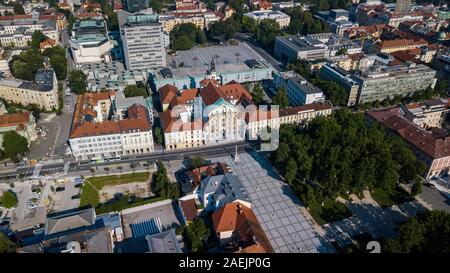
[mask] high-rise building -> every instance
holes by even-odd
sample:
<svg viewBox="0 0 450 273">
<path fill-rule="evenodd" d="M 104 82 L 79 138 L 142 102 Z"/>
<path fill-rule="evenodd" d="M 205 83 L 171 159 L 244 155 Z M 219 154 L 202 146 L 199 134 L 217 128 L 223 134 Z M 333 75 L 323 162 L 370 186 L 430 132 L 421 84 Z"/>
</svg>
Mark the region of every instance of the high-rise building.
<svg viewBox="0 0 450 273">
<path fill-rule="evenodd" d="M 140 12 L 138 13 L 130 13 L 120 10 L 118 13 L 120 33 L 123 44 L 124 53 L 126 68 L 129 70 L 142 69 L 157 68 L 166 66 L 164 39 L 163 30 L 161 25 L 158 21 L 158 15 L 153 13 Z"/>
<path fill-rule="evenodd" d="M 122 5 L 126 8 L 125 9 L 131 12 L 137 12 L 149 8 L 149 1 L 147 0 L 123 0 L 123 1 Z"/>
<path fill-rule="evenodd" d="M 395 11 L 401 13 L 405 13 L 409 11 L 409 8 L 411 4 L 411 0 L 397 0 L 396 3 Z"/>
</svg>

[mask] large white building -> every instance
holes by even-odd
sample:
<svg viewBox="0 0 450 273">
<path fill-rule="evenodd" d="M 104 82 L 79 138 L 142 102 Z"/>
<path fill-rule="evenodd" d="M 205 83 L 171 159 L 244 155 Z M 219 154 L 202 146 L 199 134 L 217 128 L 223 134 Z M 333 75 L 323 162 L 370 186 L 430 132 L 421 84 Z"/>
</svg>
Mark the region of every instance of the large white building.
<svg viewBox="0 0 450 273">
<path fill-rule="evenodd" d="M 106 33 L 106 27 L 103 20 L 84 20 L 74 23 L 70 45 L 74 62 L 79 66 L 85 63 L 106 62 L 110 62 L 111 60 L 110 52 L 113 47 L 113 45 Z"/>
<path fill-rule="evenodd" d="M 151 10 L 134 13 L 130 13 L 119 9 L 118 13 L 120 32 L 123 46 L 126 68 L 129 70 L 157 68 L 166 66 L 165 41 L 166 39 L 163 33 L 163 29 L 161 25 L 158 21 L 158 15 L 151 12 Z"/>
<path fill-rule="evenodd" d="M 153 152 L 154 148 L 153 142 L 152 127 L 150 116 L 146 107 L 137 103 L 132 105 L 126 110 L 126 114 L 112 114 L 116 97 L 116 92 L 103 92 L 101 93 L 86 93 L 78 97 L 73 121 L 72 130 L 70 134 L 69 141 L 72 154 L 76 160 L 117 158 L 116 157 Z"/>
<path fill-rule="evenodd" d="M 24 81 L 16 79 L 0 79 L 0 97 L 9 102 L 25 105 L 36 104 L 40 107 L 48 111 L 57 109 L 58 105 L 58 86 L 56 76 L 53 69 L 39 69 L 36 75 L 34 82 Z"/>
<path fill-rule="evenodd" d="M 260 11 L 254 11 L 245 13 L 244 16 L 254 19 L 255 21 L 259 23 L 263 20 L 271 19 L 276 21 L 280 27 L 281 28 L 285 28 L 289 26 L 290 22 L 290 16 L 280 11 L 264 10 Z"/>
<path fill-rule="evenodd" d="M 285 89 L 290 105 L 295 106 L 308 104 L 325 100 L 325 95 L 324 97 L 323 91 L 313 85 L 301 76 L 291 70 L 286 72 L 274 72 L 274 84 L 276 89 L 282 87 Z"/>
<path fill-rule="evenodd" d="M 280 124 L 301 123 L 317 116 L 331 114 L 332 106 L 330 102 L 319 102 L 279 111 L 275 108 L 271 110 L 260 108 L 253 104 L 251 95 L 243 86 L 237 83 L 231 83 L 219 86 L 214 79 L 205 79 L 203 88 L 194 88 L 179 91 L 175 86 L 167 85 L 159 89 L 160 100 L 163 111 L 160 115 L 161 126 L 164 134 L 165 148 L 169 150 L 194 148 L 209 145 L 215 145 L 227 142 L 234 142 L 246 139 L 255 140 L 261 135 L 262 130 L 268 127 L 278 129 Z"/>
</svg>

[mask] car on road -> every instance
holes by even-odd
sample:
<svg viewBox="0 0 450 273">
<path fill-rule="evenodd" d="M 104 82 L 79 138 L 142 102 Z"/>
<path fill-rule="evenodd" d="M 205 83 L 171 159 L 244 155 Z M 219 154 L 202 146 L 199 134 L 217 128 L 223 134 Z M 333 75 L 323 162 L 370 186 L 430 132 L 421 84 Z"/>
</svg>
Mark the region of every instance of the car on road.
<svg viewBox="0 0 450 273">
<path fill-rule="evenodd" d="M 423 183 L 424 186 L 431 188 L 435 188 L 435 185 L 431 183 L 427 182 Z"/>
<path fill-rule="evenodd" d="M 56 190 L 56 192 L 61 192 L 65 190 L 65 187 L 57 187 Z"/>
<path fill-rule="evenodd" d="M 70 198 L 73 199 L 79 199 L 81 196 L 81 194 L 77 194 L 75 195 L 74 195 Z"/>
<path fill-rule="evenodd" d="M 37 207 L 37 205 L 30 200 L 27 204 L 27 208 L 29 209 L 33 209 Z"/>
<path fill-rule="evenodd" d="M 74 187 L 79 188 L 81 188 L 83 184 L 82 183 L 78 183 L 77 185 L 76 183 Z"/>
</svg>

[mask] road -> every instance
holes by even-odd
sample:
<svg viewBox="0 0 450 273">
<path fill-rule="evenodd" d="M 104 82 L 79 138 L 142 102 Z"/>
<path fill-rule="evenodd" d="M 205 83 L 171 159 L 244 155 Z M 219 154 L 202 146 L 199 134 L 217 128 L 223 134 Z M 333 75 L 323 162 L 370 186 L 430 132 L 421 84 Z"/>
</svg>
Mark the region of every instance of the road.
<svg viewBox="0 0 450 273">
<path fill-rule="evenodd" d="M 419 196 L 427 203 L 433 207 L 434 209 L 439 210 L 445 211 L 450 214 L 450 199 L 447 197 L 441 192 L 435 188 L 431 188 L 427 186 L 424 186 L 422 192 Z"/>
<path fill-rule="evenodd" d="M 77 95 L 72 92 L 71 96 L 64 96 L 64 104 L 61 116 L 59 118 L 58 125 L 58 129 L 56 134 L 56 138 L 53 147 L 53 151 L 52 155 L 57 157 L 66 155 L 66 150 L 68 147 L 67 141 L 69 137 L 75 106 Z"/>
<path fill-rule="evenodd" d="M 6 183 L 10 179 L 15 179 L 18 175 L 31 176 L 42 176 L 60 174 L 64 173 L 64 168 L 67 168 L 67 173 L 76 176 L 83 172 L 89 171 L 91 168 L 95 167 L 99 170 L 103 167 L 112 165 L 125 164 L 129 164 L 133 162 L 158 161 L 164 161 L 179 160 L 186 156 L 193 156 L 193 155 L 206 157 L 211 156 L 216 156 L 234 154 L 236 145 L 239 153 L 252 146 L 251 144 L 243 141 L 242 142 L 232 143 L 214 146 L 204 147 L 196 149 L 169 151 L 161 151 L 156 153 L 148 154 L 135 155 L 131 157 L 125 157 L 118 161 L 98 163 L 92 163 L 89 161 L 82 161 L 76 162 L 62 159 L 58 162 L 52 163 L 47 163 L 42 165 L 40 170 L 32 166 L 26 166 L 18 167 L 17 169 L 13 168 L 9 171 L 3 171 L 0 175 L 0 181 Z"/>
</svg>

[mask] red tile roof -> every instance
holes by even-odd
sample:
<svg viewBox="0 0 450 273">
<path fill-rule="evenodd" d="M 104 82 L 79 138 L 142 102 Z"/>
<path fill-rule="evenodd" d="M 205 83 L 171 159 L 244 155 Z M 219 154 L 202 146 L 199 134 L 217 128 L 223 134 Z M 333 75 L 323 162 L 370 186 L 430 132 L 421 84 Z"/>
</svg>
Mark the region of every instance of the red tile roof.
<svg viewBox="0 0 450 273">
<path fill-rule="evenodd" d="M 368 116 L 383 124 L 386 127 L 396 132 L 410 144 L 430 157 L 434 159 L 450 156 L 450 137 L 438 137 L 431 132 L 421 128 L 409 121 L 399 115 L 399 108 L 394 108 L 389 110 L 368 112 Z"/>
<path fill-rule="evenodd" d="M 194 221 L 197 217 L 197 208 L 194 197 L 193 199 L 184 200 L 180 200 L 180 205 L 183 213 L 186 219 L 186 221 Z"/>
<path fill-rule="evenodd" d="M 22 127 L 23 129 L 25 124 L 28 124 L 29 120 L 30 114 L 29 112 L 23 112 L 21 113 L 16 113 L 0 115 L 0 127 L 19 126 L 24 126 Z"/>
<path fill-rule="evenodd" d="M 262 252 L 267 253 L 273 252 L 273 249 L 266 235 L 260 225 L 255 215 L 252 210 L 244 205 L 240 201 L 227 204 L 216 212 L 212 214 L 213 227 L 216 233 L 234 231 L 239 237 L 239 243 L 247 247 L 255 244 L 255 237 L 256 241 L 261 247 Z"/>
</svg>

